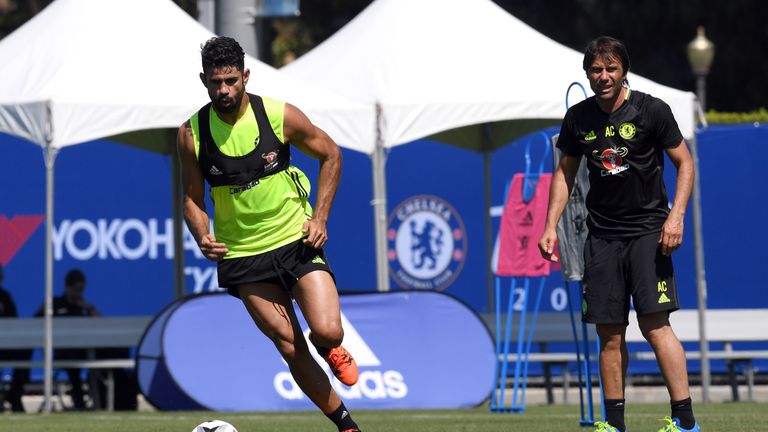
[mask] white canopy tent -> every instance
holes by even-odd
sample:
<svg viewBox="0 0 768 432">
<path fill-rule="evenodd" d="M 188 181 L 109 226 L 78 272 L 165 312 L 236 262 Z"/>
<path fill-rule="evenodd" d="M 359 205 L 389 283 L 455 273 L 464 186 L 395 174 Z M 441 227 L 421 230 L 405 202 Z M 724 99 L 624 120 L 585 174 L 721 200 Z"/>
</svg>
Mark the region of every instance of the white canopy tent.
<svg viewBox="0 0 768 432">
<path fill-rule="evenodd" d="M 492 122 L 514 120 L 501 141 L 494 139 L 484 147 L 485 151 L 509 142 L 509 137 L 534 130 L 538 126 L 557 123 L 565 114 L 565 91 L 572 82 L 579 81 L 588 89 L 587 80 L 581 66 L 583 54 L 554 42 L 511 15 L 489 0 L 376 0 L 348 24 L 321 45 L 282 69 L 288 74 L 308 81 L 376 108 L 379 114 L 376 141 L 366 141 L 363 148 L 373 155 L 377 233 L 377 283 L 380 290 L 387 290 L 389 284 L 385 249 L 386 197 L 384 186 L 384 150 L 450 129 Z M 632 87 L 662 98 L 670 105 L 685 136 L 692 137 L 694 132 L 694 94 L 666 87 L 631 73 L 628 78 Z M 463 142 L 458 145 L 479 148 L 477 143 Z"/>
<path fill-rule="evenodd" d="M 53 215 L 53 179 L 55 155 L 60 148 L 127 132 L 154 129 L 156 134 L 120 135 L 123 141 L 162 152 L 173 152 L 175 129 L 209 99 L 197 75 L 201 71 L 199 44 L 214 36 L 169 0 L 57 0 L 23 26 L 0 42 L 0 76 L 4 77 L 0 91 L 0 131 L 22 137 L 43 147 L 47 172 L 46 195 L 46 258 L 45 319 L 46 323 L 45 372 L 46 410 L 50 410 L 51 381 L 52 277 L 53 262 L 51 246 Z M 358 143 L 373 140 L 373 109 L 305 84 L 247 56 L 246 67 L 251 69 L 249 91 L 268 95 L 294 103 L 341 144 L 351 149 L 364 150 Z M 175 198 L 176 284 L 183 283 L 180 204 L 177 172 L 174 172 Z M 341 124 L 337 118 L 348 120 L 351 124 Z"/>
</svg>

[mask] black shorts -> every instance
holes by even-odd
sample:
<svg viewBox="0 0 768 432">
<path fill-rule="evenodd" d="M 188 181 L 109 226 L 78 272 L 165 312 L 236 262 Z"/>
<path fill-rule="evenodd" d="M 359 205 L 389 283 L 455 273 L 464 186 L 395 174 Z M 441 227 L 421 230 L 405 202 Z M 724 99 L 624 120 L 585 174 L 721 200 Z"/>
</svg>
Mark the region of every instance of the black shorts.
<svg viewBox="0 0 768 432">
<path fill-rule="evenodd" d="M 628 323 L 631 296 L 634 307 L 639 316 L 662 311 L 672 312 L 680 308 L 671 257 L 661 254 L 660 233 L 653 233 L 644 236 L 627 239 L 611 240 L 589 235 L 584 248 L 585 270 L 583 289 L 582 318 L 584 322 L 599 324 L 611 324 Z"/>
<path fill-rule="evenodd" d="M 312 271 L 319 270 L 327 272 L 335 279 L 323 249 L 316 249 L 304 244 L 302 239 L 271 251 L 256 255 L 222 260 L 217 263 L 218 283 L 221 288 L 226 288 L 229 294 L 239 299 L 239 286 L 244 284 L 261 282 L 274 284 L 283 287 L 289 292 L 299 279 Z"/>
</svg>

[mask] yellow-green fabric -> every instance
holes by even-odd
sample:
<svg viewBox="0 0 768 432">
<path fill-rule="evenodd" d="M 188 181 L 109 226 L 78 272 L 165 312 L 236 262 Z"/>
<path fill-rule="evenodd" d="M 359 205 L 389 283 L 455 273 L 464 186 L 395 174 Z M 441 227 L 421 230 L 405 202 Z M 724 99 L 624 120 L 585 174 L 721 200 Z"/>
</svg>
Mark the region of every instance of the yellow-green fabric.
<svg viewBox="0 0 768 432">
<path fill-rule="evenodd" d="M 212 187 L 210 193 L 214 206 L 214 231 L 217 241 L 224 243 L 228 249 L 225 259 L 236 258 L 260 254 L 273 250 L 302 238 L 302 224 L 311 218 L 312 210 L 308 201 L 311 185 L 304 173 L 293 165 L 287 169 L 260 179 L 250 187 L 234 187 L 226 186 Z M 218 117 L 214 109 L 210 109 L 210 129 L 214 142 L 222 153 L 229 156 L 243 156 L 254 150 L 254 143 L 260 134 L 252 107 L 248 104 L 247 113 L 233 125 L 227 124 Z M 284 102 L 261 96 L 272 128 L 278 139 L 283 143 Z M 194 137 L 196 155 L 199 155 L 199 131 L 198 112 L 190 120 Z"/>
</svg>

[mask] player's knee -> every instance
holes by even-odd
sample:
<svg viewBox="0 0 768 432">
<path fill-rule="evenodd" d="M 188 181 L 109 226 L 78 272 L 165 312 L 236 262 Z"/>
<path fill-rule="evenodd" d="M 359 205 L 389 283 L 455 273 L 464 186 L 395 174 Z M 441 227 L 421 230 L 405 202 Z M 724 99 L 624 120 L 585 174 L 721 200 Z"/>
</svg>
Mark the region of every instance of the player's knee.
<svg viewBox="0 0 768 432">
<path fill-rule="evenodd" d="M 312 334 L 313 340 L 321 346 L 330 347 L 334 347 L 341 344 L 344 336 L 344 333 L 340 323 L 336 322 L 337 323 L 327 323 L 315 329 L 312 329 Z"/>
</svg>

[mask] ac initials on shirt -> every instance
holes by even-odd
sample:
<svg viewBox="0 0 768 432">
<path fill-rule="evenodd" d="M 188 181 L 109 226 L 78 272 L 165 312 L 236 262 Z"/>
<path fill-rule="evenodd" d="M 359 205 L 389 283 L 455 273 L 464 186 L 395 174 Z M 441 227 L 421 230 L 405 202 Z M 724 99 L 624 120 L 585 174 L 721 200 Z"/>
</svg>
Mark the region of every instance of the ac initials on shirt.
<svg viewBox="0 0 768 432">
<path fill-rule="evenodd" d="M 615 129 L 613 125 L 607 125 L 605 131 L 605 137 L 615 136 Z"/>
</svg>

